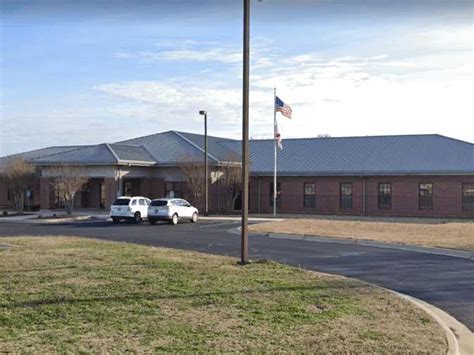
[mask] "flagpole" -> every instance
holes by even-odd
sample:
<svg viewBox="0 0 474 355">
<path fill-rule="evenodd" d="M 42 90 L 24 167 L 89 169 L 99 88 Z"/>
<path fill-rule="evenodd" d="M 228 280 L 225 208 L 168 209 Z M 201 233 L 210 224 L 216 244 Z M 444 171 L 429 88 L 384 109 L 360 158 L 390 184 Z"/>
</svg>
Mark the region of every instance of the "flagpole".
<svg viewBox="0 0 474 355">
<path fill-rule="evenodd" d="M 276 210 L 277 204 L 276 206 L 277 192 L 277 139 L 276 134 L 279 133 L 276 129 L 277 125 L 276 118 L 276 88 L 274 88 L 274 101 L 273 99 L 274 107 L 274 111 L 273 109 L 274 117 L 274 166 L 273 197 L 273 216 L 276 216 Z"/>
</svg>

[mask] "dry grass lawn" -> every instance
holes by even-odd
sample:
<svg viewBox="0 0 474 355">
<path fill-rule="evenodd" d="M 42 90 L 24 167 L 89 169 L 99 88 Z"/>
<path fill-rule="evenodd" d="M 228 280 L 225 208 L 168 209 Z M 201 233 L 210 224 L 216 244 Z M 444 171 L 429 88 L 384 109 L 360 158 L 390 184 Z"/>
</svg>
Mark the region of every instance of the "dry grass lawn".
<svg viewBox="0 0 474 355">
<path fill-rule="evenodd" d="M 10 248 L 0 250 L 0 352 L 16 353 L 125 353 L 179 352 L 190 353 L 218 352 L 371 353 L 446 353 L 446 342 L 443 331 L 429 316 L 411 304 L 385 291 L 351 279 L 315 273 L 275 263 L 256 263 L 241 267 L 235 264 L 235 259 L 182 251 L 78 238 L 42 237 L 1 238 Z"/>
<path fill-rule="evenodd" d="M 423 223 L 410 223 L 388 222 L 366 221 L 355 221 L 324 219 L 289 219 L 282 221 L 268 222 L 251 225 L 250 230 L 256 232 L 280 233 L 327 237 L 360 239 L 373 240 L 383 242 L 410 244 L 433 247 L 438 247 L 474 251 L 474 222 L 469 222 Z"/>
</svg>

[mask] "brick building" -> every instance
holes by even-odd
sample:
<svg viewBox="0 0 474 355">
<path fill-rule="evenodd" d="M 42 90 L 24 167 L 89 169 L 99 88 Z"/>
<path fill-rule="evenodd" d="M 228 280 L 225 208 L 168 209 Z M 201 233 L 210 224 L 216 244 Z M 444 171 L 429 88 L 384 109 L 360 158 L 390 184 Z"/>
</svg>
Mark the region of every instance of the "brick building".
<svg viewBox="0 0 474 355">
<path fill-rule="evenodd" d="M 396 136 L 286 139 L 278 158 L 278 212 L 291 213 L 367 215 L 445 217 L 463 217 L 474 218 L 474 144 L 438 135 L 404 135 Z M 180 165 L 184 161 L 203 162 L 203 135 L 170 131 L 115 143 L 81 146 L 51 147 L 18 154 L 36 166 L 39 175 L 29 188 L 31 192 L 29 204 L 36 207 L 52 209 L 61 207 L 58 195 L 50 181 L 52 167 L 58 164 L 81 165 L 90 180 L 76 198 L 75 206 L 85 208 L 108 208 L 118 195 L 142 195 L 152 198 L 175 196 L 190 198 Z M 272 211 L 273 171 L 273 140 L 252 140 L 250 144 L 251 164 L 250 195 L 250 211 L 256 213 L 268 213 Z M 223 165 L 240 164 L 240 141 L 216 137 L 209 137 L 208 157 L 211 171 L 217 172 Z M 217 178 L 210 185 L 210 211 L 228 211 L 231 192 L 221 186 Z M 0 177 L 0 209 L 11 206 L 8 190 Z M 6 161 L 9 157 L 0 158 L 0 165 Z M 239 209 L 239 199 L 232 208 Z"/>
</svg>

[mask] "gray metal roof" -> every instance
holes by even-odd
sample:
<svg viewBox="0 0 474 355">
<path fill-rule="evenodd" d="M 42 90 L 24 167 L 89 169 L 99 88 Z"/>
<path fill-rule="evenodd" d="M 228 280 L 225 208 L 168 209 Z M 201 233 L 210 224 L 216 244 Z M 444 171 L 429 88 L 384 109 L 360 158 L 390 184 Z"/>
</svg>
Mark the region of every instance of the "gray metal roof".
<svg viewBox="0 0 474 355">
<path fill-rule="evenodd" d="M 144 147 L 154 158 L 158 165 L 175 165 L 180 162 L 202 162 L 204 151 L 203 136 L 195 134 L 173 131 L 168 131 L 160 133 L 119 142 L 114 144 L 127 145 L 136 145 Z M 210 164 L 216 164 L 222 161 L 226 161 L 230 159 L 234 159 L 241 160 L 236 153 L 220 144 L 219 141 L 226 141 L 226 138 L 221 138 L 209 136 L 208 143 L 208 155 Z"/>
<path fill-rule="evenodd" d="M 363 175 L 418 174 L 474 174 L 474 144 L 434 134 L 435 135 L 416 135 L 320 138 L 289 139 L 283 140 L 283 150 L 278 152 L 278 174 L 283 175 Z M 250 145 L 251 169 L 252 174 L 267 175 L 273 174 L 274 140 L 251 140 Z M 225 141 L 221 143 L 239 154 L 241 150 L 241 143 Z"/>
<path fill-rule="evenodd" d="M 52 147 L 48 147 L 11 155 L 2 157 L 0 157 L 0 164 L 8 159 L 17 158 L 21 158 L 28 161 L 29 160 L 49 155 L 73 150 L 84 147 L 86 146 L 54 146 Z"/>
<path fill-rule="evenodd" d="M 144 147 L 140 146 L 127 145 L 115 144 L 109 144 L 109 146 L 117 156 L 119 162 L 122 161 L 135 162 L 139 162 L 156 163 L 153 157 Z"/>
<path fill-rule="evenodd" d="M 278 153 L 278 175 L 389 175 L 412 174 L 474 174 L 474 144 L 434 134 L 435 135 L 415 135 L 287 139 L 283 141 L 284 149 Z M 183 132 L 169 131 L 115 143 L 86 146 L 52 147 L 36 150 L 16 155 L 37 164 L 119 164 L 130 163 L 140 165 L 175 165 L 184 161 L 202 162 L 204 149 L 204 140 L 202 135 Z M 250 140 L 251 173 L 258 175 L 272 175 L 273 169 L 274 140 Z M 240 162 L 241 141 L 209 136 L 208 142 L 209 152 L 209 161 L 211 165 L 226 161 Z M 4 160 L 9 157 L 0 158 L 0 163 Z"/>
<path fill-rule="evenodd" d="M 31 159 L 31 162 L 35 164 L 63 164 L 61 163 L 70 164 L 113 164 L 117 163 L 117 158 L 108 146 L 107 144 L 101 144 L 97 145 L 85 146 L 76 149 Z"/>
<path fill-rule="evenodd" d="M 234 140 L 211 136 L 208 136 L 208 152 L 214 157 L 218 160 L 222 162 L 226 161 L 229 162 L 241 162 L 241 156 L 221 143 L 226 142 L 240 142 Z M 204 152 L 204 135 L 184 132 L 175 132 L 187 140 L 199 147 L 202 152 Z"/>
</svg>

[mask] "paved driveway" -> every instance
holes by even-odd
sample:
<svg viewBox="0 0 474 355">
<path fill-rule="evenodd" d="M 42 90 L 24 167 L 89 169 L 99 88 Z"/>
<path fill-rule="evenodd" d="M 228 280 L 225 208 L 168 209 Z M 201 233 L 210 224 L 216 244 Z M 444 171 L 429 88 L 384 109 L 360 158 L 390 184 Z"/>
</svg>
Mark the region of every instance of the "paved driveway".
<svg viewBox="0 0 474 355">
<path fill-rule="evenodd" d="M 266 258 L 312 270 L 338 274 L 353 277 L 422 299 L 444 310 L 474 330 L 474 261 L 465 259 L 407 251 L 331 243 L 278 239 L 265 236 L 250 236 L 250 259 Z M 0 227 L 0 236 L 29 235 L 58 235 L 91 237 L 122 242 L 130 242 L 148 245 L 159 246 L 239 257 L 240 239 L 239 235 L 228 232 L 239 226 L 239 222 L 225 221 L 203 221 L 196 224 L 185 223 L 174 226 L 166 224 L 151 226 L 147 224 L 139 225 L 124 224 L 118 225 L 103 221 L 96 221 L 59 225 L 33 225 L 1 222 Z"/>
</svg>

